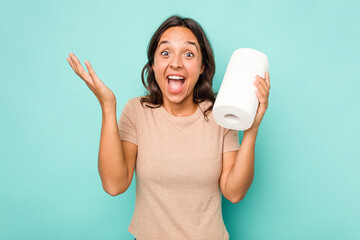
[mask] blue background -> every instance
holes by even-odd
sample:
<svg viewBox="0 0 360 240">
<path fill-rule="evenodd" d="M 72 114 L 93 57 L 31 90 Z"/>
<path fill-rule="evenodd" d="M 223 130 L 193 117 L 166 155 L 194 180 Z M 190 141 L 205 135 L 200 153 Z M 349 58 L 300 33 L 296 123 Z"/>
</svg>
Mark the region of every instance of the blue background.
<svg viewBox="0 0 360 240">
<path fill-rule="evenodd" d="M 360 39 L 358 10 L 360 5 L 357 1 L 194 1 L 190 0 L 176 1 L 8 1 L 0 0 L 0 111 L 0 239 L 134 239 L 127 230 L 133 213 L 135 201 L 135 179 L 125 194 L 113 197 L 103 191 L 97 167 L 97 162 L 101 125 L 101 109 L 97 99 L 86 85 L 73 71 L 65 59 L 71 51 L 83 62 L 88 59 L 100 78 L 114 93 L 117 99 L 117 117 L 129 98 L 145 94 L 139 74 L 146 61 L 146 47 L 153 33 L 166 18 L 173 14 L 194 18 L 204 27 L 215 53 L 216 71 L 213 90 L 218 90 L 232 52 L 239 47 L 253 48 L 264 52 L 269 57 L 271 85 L 269 107 L 261 124 L 256 144 L 255 179 L 244 200 L 235 205 L 223 197 L 223 217 L 231 239 L 360 239 L 360 200 L 359 107 Z"/>
</svg>

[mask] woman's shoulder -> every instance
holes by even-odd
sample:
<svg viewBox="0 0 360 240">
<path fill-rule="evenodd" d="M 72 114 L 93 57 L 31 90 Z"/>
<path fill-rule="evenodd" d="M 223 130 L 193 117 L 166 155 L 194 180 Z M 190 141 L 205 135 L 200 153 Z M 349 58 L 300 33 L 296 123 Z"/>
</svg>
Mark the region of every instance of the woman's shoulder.
<svg viewBox="0 0 360 240">
<path fill-rule="evenodd" d="M 146 111 L 150 109 L 152 108 L 150 107 L 154 107 L 154 105 L 147 101 L 143 101 L 146 99 L 145 96 L 138 96 L 136 97 L 130 98 L 127 103 L 126 102 L 127 107 L 133 108 L 136 111 Z"/>
<path fill-rule="evenodd" d="M 142 96 L 135 96 L 137 97 L 133 97 L 128 100 L 128 104 L 134 105 L 138 105 L 140 103 L 141 97 Z"/>
</svg>

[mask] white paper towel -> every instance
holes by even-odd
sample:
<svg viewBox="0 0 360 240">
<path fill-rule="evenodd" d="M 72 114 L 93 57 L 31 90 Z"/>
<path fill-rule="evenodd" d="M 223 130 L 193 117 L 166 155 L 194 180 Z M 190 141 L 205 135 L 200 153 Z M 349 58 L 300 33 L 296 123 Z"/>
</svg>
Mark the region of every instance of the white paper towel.
<svg viewBox="0 0 360 240">
<path fill-rule="evenodd" d="M 255 92 L 257 89 L 254 83 L 256 74 L 264 78 L 265 78 L 264 73 L 268 72 L 269 64 L 268 59 L 266 55 L 254 49 L 248 48 L 241 48 L 234 51 L 229 62 L 213 108 L 213 115 L 215 120 L 220 126 L 231 129 L 240 130 L 245 130 L 251 127 L 255 117 L 259 103 Z"/>
</svg>

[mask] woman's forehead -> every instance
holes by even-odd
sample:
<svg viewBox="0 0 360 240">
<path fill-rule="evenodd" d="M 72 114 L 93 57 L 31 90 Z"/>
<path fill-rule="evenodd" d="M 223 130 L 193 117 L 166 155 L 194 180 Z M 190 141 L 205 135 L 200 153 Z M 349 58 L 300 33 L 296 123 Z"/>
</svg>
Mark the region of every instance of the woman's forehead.
<svg viewBox="0 0 360 240">
<path fill-rule="evenodd" d="M 196 37 L 191 30 L 185 27 L 172 27 L 170 28 L 169 28 L 161 35 L 158 46 L 162 44 L 171 44 L 175 42 L 182 42 L 180 43 L 185 44 L 194 45 L 196 48 L 199 44 L 196 38 Z"/>
<path fill-rule="evenodd" d="M 194 46 L 198 51 L 198 46 L 196 42 L 192 41 L 188 41 L 190 40 L 186 41 L 182 43 L 180 43 L 180 44 L 188 46 L 191 45 L 189 46 Z M 171 45 L 173 44 L 169 41 L 165 40 L 161 40 L 158 45 L 159 48 L 162 44 L 166 45 L 167 44 Z"/>
</svg>

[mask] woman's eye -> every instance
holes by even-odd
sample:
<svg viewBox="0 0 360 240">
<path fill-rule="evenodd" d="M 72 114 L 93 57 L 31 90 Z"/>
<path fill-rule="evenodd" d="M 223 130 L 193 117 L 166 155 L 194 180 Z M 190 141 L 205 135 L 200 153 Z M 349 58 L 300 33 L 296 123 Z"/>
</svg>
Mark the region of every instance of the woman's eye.
<svg viewBox="0 0 360 240">
<path fill-rule="evenodd" d="M 167 51 L 163 51 L 162 53 L 161 51 L 161 55 L 166 56 L 170 55 L 169 54 Z"/>
<path fill-rule="evenodd" d="M 187 57 L 193 57 L 194 55 L 190 52 L 188 52 L 184 55 Z"/>
</svg>

